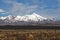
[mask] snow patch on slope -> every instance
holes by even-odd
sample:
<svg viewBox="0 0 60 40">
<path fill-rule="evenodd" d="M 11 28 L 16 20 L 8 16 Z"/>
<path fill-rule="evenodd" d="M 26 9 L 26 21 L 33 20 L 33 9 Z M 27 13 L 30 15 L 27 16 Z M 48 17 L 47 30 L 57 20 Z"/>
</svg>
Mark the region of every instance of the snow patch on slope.
<svg viewBox="0 0 60 40">
<path fill-rule="evenodd" d="M 41 16 L 35 13 L 34 13 L 30 15 L 18 16 L 11 16 L 11 15 L 4 17 L 0 17 L 0 19 L 10 22 L 11 20 L 11 22 L 20 21 L 28 21 L 26 22 L 31 21 L 40 21 L 47 20 L 47 18 Z"/>
</svg>

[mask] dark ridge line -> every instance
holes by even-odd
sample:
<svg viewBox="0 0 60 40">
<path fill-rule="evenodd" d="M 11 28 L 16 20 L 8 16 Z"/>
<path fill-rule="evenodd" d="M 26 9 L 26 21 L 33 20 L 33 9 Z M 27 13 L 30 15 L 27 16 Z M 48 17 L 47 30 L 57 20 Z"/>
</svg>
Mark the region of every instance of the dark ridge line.
<svg viewBox="0 0 60 40">
<path fill-rule="evenodd" d="M 4 26 L 0 26 L 0 29 L 60 29 L 60 26 L 50 26 L 52 25 L 48 26 L 41 26 L 43 25 L 35 26 L 30 26 L 32 25 L 28 26 L 24 25 L 22 26 L 18 26 L 14 25 L 16 26 L 6 25 Z"/>
</svg>

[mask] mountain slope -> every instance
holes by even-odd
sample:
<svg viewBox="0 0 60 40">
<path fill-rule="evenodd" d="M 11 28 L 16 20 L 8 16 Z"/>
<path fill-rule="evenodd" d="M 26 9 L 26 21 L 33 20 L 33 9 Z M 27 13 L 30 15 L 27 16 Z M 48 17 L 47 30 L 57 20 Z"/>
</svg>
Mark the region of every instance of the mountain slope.
<svg viewBox="0 0 60 40">
<path fill-rule="evenodd" d="M 16 17 L 15 20 L 24 21 L 40 21 L 47 20 L 47 18 L 41 16 L 35 13 L 34 13 L 31 15 L 19 16 Z"/>
</svg>

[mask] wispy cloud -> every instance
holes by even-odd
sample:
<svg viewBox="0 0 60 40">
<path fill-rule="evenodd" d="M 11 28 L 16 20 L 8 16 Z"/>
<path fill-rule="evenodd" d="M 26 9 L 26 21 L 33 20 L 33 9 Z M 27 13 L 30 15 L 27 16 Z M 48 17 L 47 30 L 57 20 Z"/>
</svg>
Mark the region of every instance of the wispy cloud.
<svg viewBox="0 0 60 40">
<path fill-rule="evenodd" d="M 29 6 L 30 5 L 24 5 L 23 3 L 19 3 L 15 2 L 14 4 L 13 2 L 13 5 L 9 12 L 13 15 L 24 15 L 29 14 L 35 11 L 38 6 L 37 5 L 33 5 Z"/>
<path fill-rule="evenodd" d="M 0 9 L 0 13 L 6 12 L 2 9 Z"/>
<path fill-rule="evenodd" d="M 3 0 L 3 2 L 8 4 L 12 4 L 11 9 L 9 9 L 9 13 L 12 15 L 24 15 L 29 14 L 33 12 L 37 9 L 38 5 L 29 5 L 22 3 L 18 2 L 15 0 Z"/>
<path fill-rule="evenodd" d="M 25 3 L 27 4 L 25 4 L 21 2 L 17 2 L 17 0 L 2 0 L 6 3 L 12 4 L 11 9 L 9 11 L 10 14 L 13 15 L 24 15 L 29 14 L 35 12 L 41 15 L 51 18 L 55 17 L 59 17 L 60 15 L 60 0 L 53 0 L 53 2 L 51 3 L 52 0 L 48 1 L 48 0 L 43 1 L 45 0 L 26 0 Z M 34 5 L 29 5 L 32 4 Z M 31 2 L 33 3 L 30 3 Z M 58 4 L 58 5 L 57 6 L 57 4 Z"/>
<path fill-rule="evenodd" d="M 8 12 L 2 9 L 0 9 L 0 16 L 5 16 L 9 15 Z"/>
</svg>

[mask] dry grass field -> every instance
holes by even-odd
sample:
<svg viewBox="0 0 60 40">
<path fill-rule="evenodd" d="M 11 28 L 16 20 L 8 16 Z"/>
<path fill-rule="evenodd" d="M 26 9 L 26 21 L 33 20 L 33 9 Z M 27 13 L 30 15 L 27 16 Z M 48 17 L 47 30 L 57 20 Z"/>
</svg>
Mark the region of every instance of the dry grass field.
<svg viewBox="0 0 60 40">
<path fill-rule="evenodd" d="M 12 30 L 6 30 L 8 29 L 3 30 L 5 29 L 0 29 L 0 40 L 60 40 L 60 30 L 56 29 L 57 30 L 53 29 L 30 29 L 32 30 L 24 29 L 26 30 L 22 29 L 16 30 L 18 29 L 14 30 L 16 29 Z"/>
</svg>

